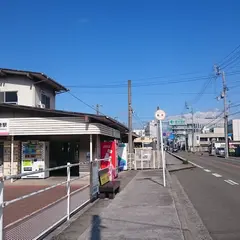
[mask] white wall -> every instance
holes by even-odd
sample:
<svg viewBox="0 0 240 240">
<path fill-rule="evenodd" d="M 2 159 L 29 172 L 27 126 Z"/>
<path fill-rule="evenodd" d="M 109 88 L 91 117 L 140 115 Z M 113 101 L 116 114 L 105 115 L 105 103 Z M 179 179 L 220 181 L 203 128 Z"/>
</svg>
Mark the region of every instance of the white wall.
<svg viewBox="0 0 240 240">
<path fill-rule="evenodd" d="M 35 85 L 36 89 L 35 105 L 36 107 L 39 103 L 40 105 L 41 99 L 41 94 L 43 91 L 45 95 L 49 97 L 50 97 L 50 109 L 55 109 L 55 94 L 54 92 L 49 90 L 49 89 L 44 88 L 37 85 Z"/>
<path fill-rule="evenodd" d="M 220 133 L 224 134 L 224 128 L 213 128 L 213 132 L 216 133 Z"/>
<path fill-rule="evenodd" d="M 10 91 L 17 91 L 18 97 L 18 104 L 21 105 L 31 106 L 35 106 L 35 86 L 34 86 L 32 81 L 29 79 L 25 77 L 7 77 L 3 78 L 0 78 L 0 90 L 1 92 Z"/>
<path fill-rule="evenodd" d="M 40 104 L 42 90 L 49 98 L 50 96 L 50 107 L 51 109 L 55 109 L 55 95 L 54 91 L 52 91 L 46 88 L 44 88 L 37 84 L 33 84 L 33 81 L 29 79 L 26 77 L 20 76 L 22 77 L 10 77 L 0 78 L 0 91 L 17 91 L 18 97 L 18 105 L 22 105 L 36 107 Z"/>
<path fill-rule="evenodd" d="M 233 136 L 233 140 L 236 141 L 240 141 L 240 120 L 238 119 L 234 119 L 233 121 L 232 119 L 232 124 Z"/>
</svg>

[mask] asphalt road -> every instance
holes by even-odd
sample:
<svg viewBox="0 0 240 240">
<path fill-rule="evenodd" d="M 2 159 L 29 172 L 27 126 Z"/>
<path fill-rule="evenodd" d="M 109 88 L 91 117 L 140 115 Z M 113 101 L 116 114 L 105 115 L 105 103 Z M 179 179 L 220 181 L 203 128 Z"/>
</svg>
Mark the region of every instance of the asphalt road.
<svg viewBox="0 0 240 240">
<path fill-rule="evenodd" d="M 183 153 L 177 153 L 180 155 L 195 163 L 199 167 L 189 170 L 180 171 L 175 173 L 180 182 L 189 198 L 202 219 L 210 234 L 214 240 L 240 240 L 240 161 L 236 160 L 227 160 L 220 158 L 208 156 L 190 155 Z"/>
</svg>

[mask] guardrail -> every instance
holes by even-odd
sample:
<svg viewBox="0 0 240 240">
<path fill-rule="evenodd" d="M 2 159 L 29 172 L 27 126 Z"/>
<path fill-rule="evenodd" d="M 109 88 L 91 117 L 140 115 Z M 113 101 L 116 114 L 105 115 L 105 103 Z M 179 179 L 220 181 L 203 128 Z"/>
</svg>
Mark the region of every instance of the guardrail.
<svg viewBox="0 0 240 240">
<path fill-rule="evenodd" d="M 70 188 L 71 182 L 91 175 L 92 173 L 77 177 L 71 179 L 71 173 L 70 168 L 85 164 L 81 162 L 74 164 L 67 163 L 67 165 L 26 173 L 8 176 L 5 176 L 0 179 L 0 240 L 19 240 L 21 239 L 26 240 L 39 239 L 52 229 L 54 228 L 64 221 L 69 220 L 71 215 L 78 210 L 90 202 L 91 194 L 91 190 L 92 189 L 88 190 L 90 183 L 72 192 Z M 66 168 L 67 180 L 50 186 L 16 198 L 8 201 L 4 201 L 4 181 L 9 180 L 20 178 L 24 176 L 32 175 L 37 173 L 48 172 Z M 31 214 L 4 227 L 3 222 L 4 212 L 4 208 L 10 205 L 19 201 L 36 195 L 45 192 L 62 185 L 66 185 L 66 195 L 60 198 L 56 201 L 36 211 Z M 97 162 L 103 160 L 109 161 L 109 159 L 96 159 L 92 162 Z M 85 162 L 85 163 L 91 164 L 91 162 Z"/>
</svg>

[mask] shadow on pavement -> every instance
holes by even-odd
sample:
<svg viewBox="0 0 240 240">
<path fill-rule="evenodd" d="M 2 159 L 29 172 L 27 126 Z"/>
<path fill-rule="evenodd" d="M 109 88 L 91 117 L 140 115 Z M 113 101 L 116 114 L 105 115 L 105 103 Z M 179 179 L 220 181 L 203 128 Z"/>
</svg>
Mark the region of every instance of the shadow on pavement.
<svg viewBox="0 0 240 240">
<path fill-rule="evenodd" d="M 101 217 L 100 219 L 99 215 L 94 215 L 92 218 L 92 222 L 91 237 L 90 239 L 93 240 L 101 240 Z"/>
<path fill-rule="evenodd" d="M 150 177 L 145 177 L 147 178 L 138 178 L 137 181 L 146 180 L 148 180 L 161 186 L 163 186 L 163 184 L 159 182 L 154 180 Z"/>
</svg>

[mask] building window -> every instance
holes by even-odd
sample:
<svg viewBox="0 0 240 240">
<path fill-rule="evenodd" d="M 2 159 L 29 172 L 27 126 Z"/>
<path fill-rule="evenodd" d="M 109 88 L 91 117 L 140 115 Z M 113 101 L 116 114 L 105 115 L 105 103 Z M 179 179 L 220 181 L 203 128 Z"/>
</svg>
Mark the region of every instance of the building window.
<svg viewBox="0 0 240 240">
<path fill-rule="evenodd" d="M 0 92 L 0 103 L 4 103 L 17 104 L 18 102 L 18 98 L 17 91 L 11 91 L 7 92 Z"/>
<path fill-rule="evenodd" d="M 50 109 L 50 97 L 46 96 L 43 92 L 41 95 L 41 104 L 44 104 L 46 106 L 44 107 Z"/>
</svg>

